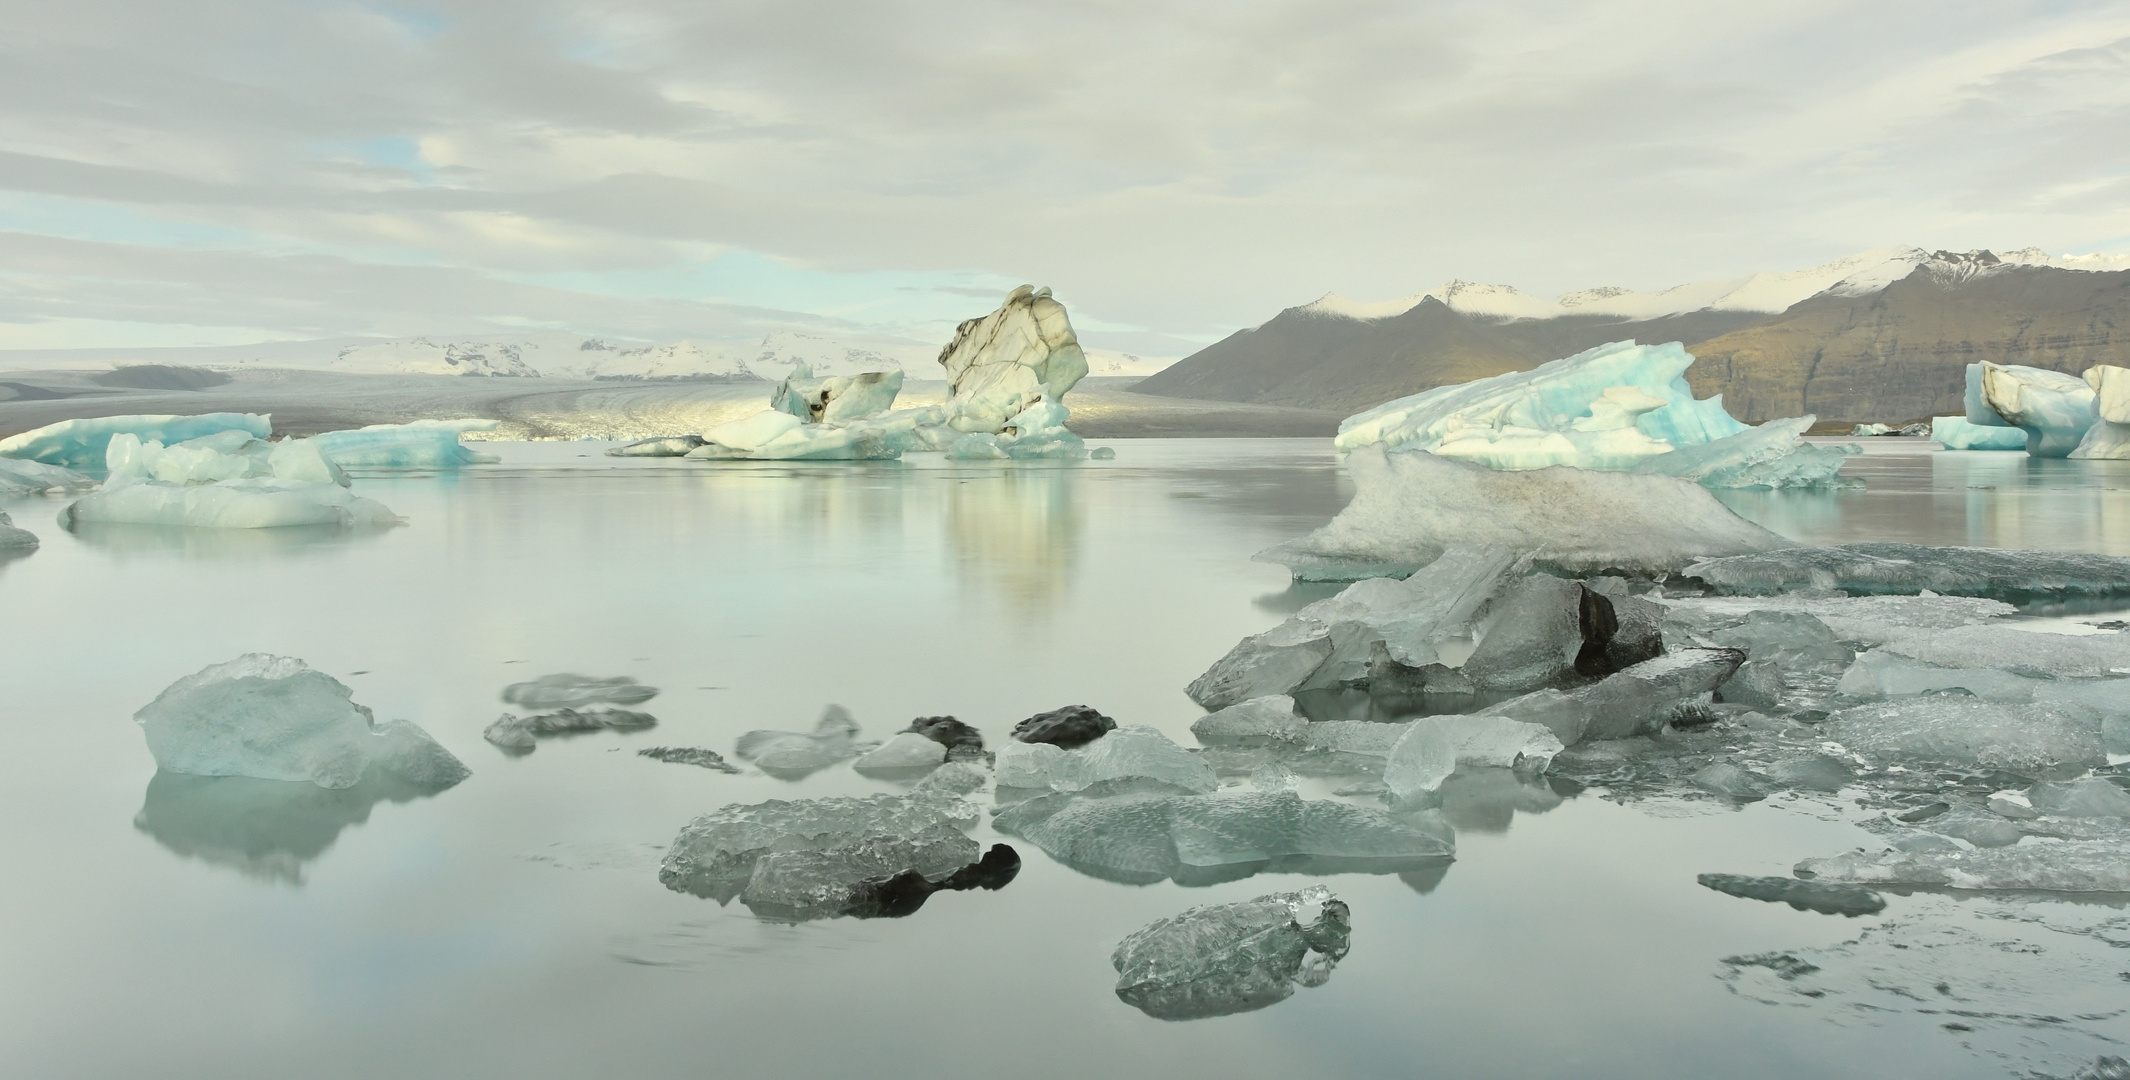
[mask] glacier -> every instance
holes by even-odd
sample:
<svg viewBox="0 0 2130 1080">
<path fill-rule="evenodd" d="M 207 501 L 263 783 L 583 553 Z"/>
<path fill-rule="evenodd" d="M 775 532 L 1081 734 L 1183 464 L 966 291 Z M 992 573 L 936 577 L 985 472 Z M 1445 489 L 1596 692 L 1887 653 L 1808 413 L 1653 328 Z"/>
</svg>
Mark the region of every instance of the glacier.
<svg viewBox="0 0 2130 1080">
<path fill-rule="evenodd" d="M 1567 467 L 1502 472 L 1425 453 L 1395 452 L 1373 443 L 1350 452 L 1346 463 L 1357 493 L 1330 523 L 1310 534 L 1263 551 L 1258 560 L 1284 564 L 1301 580 L 1350 580 L 1378 576 L 1404 576 L 1434 561 L 1451 546 L 1498 546 L 1530 555 L 1543 567 L 1571 573 L 1608 569 L 1661 574 L 1705 559 L 1794 548 L 1794 542 L 1742 519 L 1699 485 L 1675 477 L 1584 470 Z"/>
<path fill-rule="evenodd" d="M 90 473 L 100 473 L 105 467 L 108 444 L 114 435 L 128 434 L 140 441 L 172 445 L 227 431 L 240 431 L 262 440 L 271 434 L 270 416 L 260 414 L 214 413 L 197 415 L 127 415 L 66 420 L 0 440 L 0 457 L 18 458 Z"/>
<path fill-rule="evenodd" d="M 265 780 L 306 781 L 323 788 L 346 789 L 375 777 L 441 789 L 470 775 L 464 765 L 415 724 L 401 719 L 378 725 L 369 709 L 353 702 L 350 688 L 295 658 L 255 653 L 205 668 L 174 683 L 134 715 L 161 770 L 204 776 L 246 776 Z"/>
</svg>

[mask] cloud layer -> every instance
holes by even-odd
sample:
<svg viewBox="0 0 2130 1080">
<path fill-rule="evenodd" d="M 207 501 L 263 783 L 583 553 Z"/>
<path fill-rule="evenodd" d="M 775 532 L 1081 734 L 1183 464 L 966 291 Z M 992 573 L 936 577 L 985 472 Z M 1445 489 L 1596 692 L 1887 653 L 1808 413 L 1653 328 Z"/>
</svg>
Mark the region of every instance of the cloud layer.
<svg viewBox="0 0 2130 1080">
<path fill-rule="evenodd" d="M 859 3 L 623 0 L 592 6 L 543 0 L 388 5 L 216 0 L 184 5 L 85 2 L 13 6 L 0 60 L 0 347 L 364 334 L 454 333 L 532 325 L 635 338 L 741 337 L 784 326 L 931 341 L 1020 280 L 1052 284 L 1095 342 L 1172 353 L 1330 289 L 1362 297 L 1406 294 L 1456 276 L 1550 292 L 1609 283 L 1643 288 L 1799 266 L 1882 244 L 2115 248 L 2130 238 L 2130 13 L 2114 3 L 1813 2 L 1780 5 L 1298 2 Z"/>
</svg>

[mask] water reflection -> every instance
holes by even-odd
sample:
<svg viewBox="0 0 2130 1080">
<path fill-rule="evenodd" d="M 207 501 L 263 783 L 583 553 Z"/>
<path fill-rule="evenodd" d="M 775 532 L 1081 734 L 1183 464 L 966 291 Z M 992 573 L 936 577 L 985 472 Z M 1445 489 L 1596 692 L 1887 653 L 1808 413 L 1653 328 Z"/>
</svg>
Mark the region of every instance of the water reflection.
<svg viewBox="0 0 2130 1080">
<path fill-rule="evenodd" d="M 92 547 L 119 556 L 172 554 L 191 560 L 245 560 L 289 555 L 312 549 L 342 546 L 374 539 L 390 532 L 390 528 L 349 528 L 333 525 L 297 526 L 250 529 L 218 529 L 88 522 L 77 523 L 69 530 L 73 536 Z"/>
<path fill-rule="evenodd" d="M 345 828 L 366 822 L 373 806 L 386 801 L 401 803 L 439 793 L 452 785 L 428 786 L 372 775 L 353 788 L 327 789 L 308 782 L 277 781 L 235 776 L 201 776 L 159 771 L 149 782 L 134 826 L 174 853 L 234 869 L 248 877 L 301 885 L 305 865 L 329 848 Z"/>
<path fill-rule="evenodd" d="M 1082 523 L 1077 502 L 1077 471 L 1045 462 L 1003 467 L 995 472 L 957 474 L 947 480 L 947 532 L 960 579 L 1011 604 L 1037 613 L 1054 609 L 1069 590 L 1078 561 Z"/>
</svg>

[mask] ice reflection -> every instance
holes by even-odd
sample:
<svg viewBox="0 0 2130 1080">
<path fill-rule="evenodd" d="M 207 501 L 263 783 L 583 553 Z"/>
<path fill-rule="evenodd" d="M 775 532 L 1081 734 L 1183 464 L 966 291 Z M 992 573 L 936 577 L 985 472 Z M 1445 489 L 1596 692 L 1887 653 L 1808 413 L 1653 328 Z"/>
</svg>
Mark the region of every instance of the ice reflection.
<svg viewBox="0 0 2130 1080">
<path fill-rule="evenodd" d="M 354 788 L 330 789 L 306 782 L 279 781 L 237 776 L 201 776 L 159 771 L 149 782 L 134 826 L 174 853 L 234 869 L 248 877 L 301 885 L 305 865 L 329 848 L 345 828 L 366 822 L 373 806 L 384 801 L 400 803 L 437 794 L 453 785 L 422 786 L 372 773 Z"/>
<path fill-rule="evenodd" d="M 117 556 L 156 555 L 168 554 L 190 559 L 212 560 L 216 559 L 243 560 L 289 555 L 312 549 L 336 547 L 375 539 L 392 531 L 388 528 L 349 528 L 333 525 L 301 526 L 249 529 L 216 529 L 87 522 L 79 522 L 69 532 L 85 544 Z"/>
<path fill-rule="evenodd" d="M 1507 832 L 1516 813 L 1543 814 L 1561 805 L 1564 797 L 1543 781 L 1518 775 L 1513 769 L 1504 768 L 1469 767 L 1459 769 L 1444 780 L 1438 792 L 1440 813 L 1458 830 L 1496 833 Z"/>
<path fill-rule="evenodd" d="M 1007 601 L 1010 605 L 1039 612 L 1053 609 L 1068 592 L 1077 563 L 1082 525 L 1077 500 L 1077 471 L 1047 462 L 1001 467 L 995 472 L 955 474 L 948 482 L 946 514 L 947 531 L 959 576 L 963 582 Z"/>
</svg>

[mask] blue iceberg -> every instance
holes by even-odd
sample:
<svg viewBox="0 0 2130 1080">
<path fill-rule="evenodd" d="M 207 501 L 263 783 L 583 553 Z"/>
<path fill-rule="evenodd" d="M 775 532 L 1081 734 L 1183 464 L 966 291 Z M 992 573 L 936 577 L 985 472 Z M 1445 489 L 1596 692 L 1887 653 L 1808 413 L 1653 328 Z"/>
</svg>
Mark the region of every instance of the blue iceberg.
<svg viewBox="0 0 2130 1080">
<path fill-rule="evenodd" d="M 1998 365 L 1986 361 L 1968 366 L 1967 420 L 1988 427 L 1988 415 L 2025 432 L 2027 453 L 2036 457 L 2069 457 L 2098 420 L 2098 394 L 2086 380 L 2057 371 L 2017 365 Z M 1980 413 L 1974 400 L 1979 393 Z"/>
<path fill-rule="evenodd" d="M 1931 420 L 1931 438 L 1950 450 L 2018 451 L 2026 449 L 2027 440 L 2025 431 L 2005 425 L 1992 414 L 1995 424 L 1982 424 L 1974 422 L 1965 416 L 1938 416 Z"/>
<path fill-rule="evenodd" d="M 460 442 L 461 432 L 472 430 L 492 430 L 498 425 L 492 420 L 449 420 L 445 421 L 422 421 L 401 425 L 374 425 L 359 429 L 324 432 L 308 440 L 333 463 L 342 468 L 393 469 L 450 469 L 472 464 L 495 463 L 499 457 L 469 449 Z"/>
<path fill-rule="evenodd" d="M 67 420 L 0 440 L 0 457 L 18 458 L 85 472 L 100 472 L 104 468 L 108 444 L 114 435 L 131 434 L 143 442 L 156 441 L 167 446 L 227 431 L 240 431 L 254 438 L 266 438 L 271 432 L 270 416 L 261 414 L 215 413 L 196 415 L 127 415 Z"/>
</svg>

